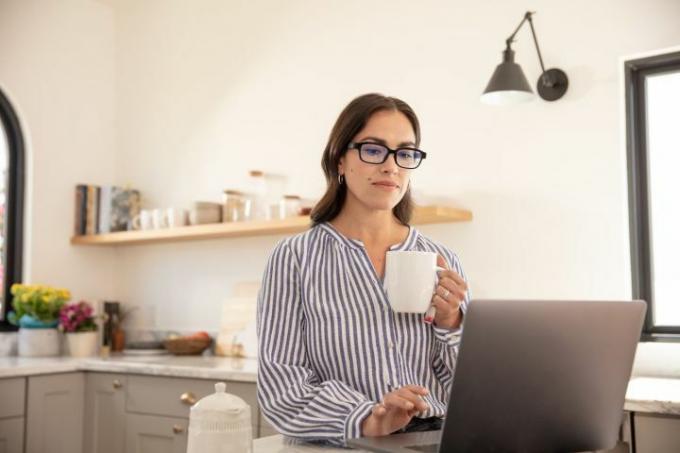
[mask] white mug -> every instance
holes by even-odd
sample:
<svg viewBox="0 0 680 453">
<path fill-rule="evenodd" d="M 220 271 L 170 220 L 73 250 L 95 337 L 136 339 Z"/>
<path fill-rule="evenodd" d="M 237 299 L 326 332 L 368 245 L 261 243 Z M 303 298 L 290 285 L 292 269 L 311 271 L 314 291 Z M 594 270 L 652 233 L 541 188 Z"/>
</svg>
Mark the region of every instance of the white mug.
<svg viewBox="0 0 680 453">
<path fill-rule="evenodd" d="M 149 230 L 153 228 L 152 211 L 147 209 L 142 209 L 132 220 L 132 230 Z"/>
<path fill-rule="evenodd" d="M 173 207 L 165 209 L 165 217 L 164 222 L 165 226 L 169 228 L 173 228 L 187 225 L 187 214 L 186 210 L 178 208 L 171 208 Z"/>
<path fill-rule="evenodd" d="M 166 220 L 164 210 L 159 208 L 151 210 L 152 217 L 152 221 L 151 221 L 153 229 L 159 229 L 167 227 Z"/>
<path fill-rule="evenodd" d="M 422 251 L 388 251 L 386 255 L 386 261 L 384 285 L 392 309 L 397 312 L 425 313 L 429 307 L 438 281 L 437 272 L 445 269 L 437 266 L 437 253 Z"/>
</svg>

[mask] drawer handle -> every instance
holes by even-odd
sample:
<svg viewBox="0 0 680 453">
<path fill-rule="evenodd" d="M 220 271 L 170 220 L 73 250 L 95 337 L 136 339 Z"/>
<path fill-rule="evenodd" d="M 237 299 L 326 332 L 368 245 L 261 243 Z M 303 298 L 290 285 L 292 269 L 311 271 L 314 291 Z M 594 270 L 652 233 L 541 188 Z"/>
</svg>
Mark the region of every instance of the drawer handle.
<svg viewBox="0 0 680 453">
<path fill-rule="evenodd" d="M 122 388 L 123 384 L 122 383 L 119 379 L 114 379 L 112 384 L 114 389 L 118 389 Z"/>
<path fill-rule="evenodd" d="M 185 404 L 189 405 L 193 405 L 197 402 L 195 395 L 191 392 L 184 392 L 180 397 L 180 401 Z"/>
<path fill-rule="evenodd" d="M 180 425 L 179 424 L 175 424 L 172 429 L 175 434 L 180 434 L 184 432 L 184 428 Z"/>
</svg>

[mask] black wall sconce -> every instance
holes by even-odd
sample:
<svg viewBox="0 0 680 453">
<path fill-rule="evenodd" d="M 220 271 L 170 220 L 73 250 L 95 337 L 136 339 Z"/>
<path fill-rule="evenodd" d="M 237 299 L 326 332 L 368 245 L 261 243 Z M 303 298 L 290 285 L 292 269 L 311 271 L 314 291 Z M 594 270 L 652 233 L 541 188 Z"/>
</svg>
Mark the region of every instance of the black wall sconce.
<svg viewBox="0 0 680 453">
<path fill-rule="evenodd" d="M 534 28 L 532 18 L 533 12 L 526 12 L 523 19 L 512 35 L 506 41 L 506 48 L 503 52 L 503 62 L 497 66 L 485 90 L 481 97 L 481 101 L 485 103 L 495 105 L 512 104 L 527 101 L 533 98 L 533 92 L 520 66 L 514 62 L 514 51 L 510 48 L 515 36 L 526 21 L 530 26 L 541 67 L 542 73 L 538 80 L 536 88 L 541 98 L 547 101 L 554 101 L 561 98 L 568 89 L 568 78 L 564 71 L 556 68 L 545 70 Z"/>
</svg>

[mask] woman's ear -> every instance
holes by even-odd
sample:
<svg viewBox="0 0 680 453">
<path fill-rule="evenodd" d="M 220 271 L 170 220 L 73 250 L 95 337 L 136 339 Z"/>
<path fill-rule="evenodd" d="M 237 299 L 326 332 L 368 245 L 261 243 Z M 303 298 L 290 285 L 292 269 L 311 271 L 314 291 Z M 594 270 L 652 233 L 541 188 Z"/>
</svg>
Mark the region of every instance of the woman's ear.
<svg viewBox="0 0 680 453">
<path fill-rule="evenodd" d="M 338 165 L 338 175 L 343 175 L 345 172 L 344 164 L 345 158 L 343 155 L 339 160 Z"/>
</svg>

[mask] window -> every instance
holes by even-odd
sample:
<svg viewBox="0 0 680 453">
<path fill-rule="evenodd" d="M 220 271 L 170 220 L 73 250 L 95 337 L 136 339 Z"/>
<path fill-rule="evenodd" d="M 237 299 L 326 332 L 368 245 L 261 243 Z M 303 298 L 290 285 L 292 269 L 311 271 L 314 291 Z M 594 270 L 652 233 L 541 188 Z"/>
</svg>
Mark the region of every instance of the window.
<svg viewBox="0 0 680 453">
<path fill-rule="evenodd" d="M 4 93 L 0 89 L 0 172 L 2 176 L 0 183 L 0 294 L 0 331 L 9 328 L 6 319 L 11 303 L 10 289 L 12 284 L 21 281 L 23 232 L 24 156 L 23 140 L 17 117 Z"/>
<path fill-rule="evenodd" d="M 680 276 L 678 262 L 680 258 L 680 51 L 625 62 L 626 117 L 632 273 L 634 297 L 646 300 L 649 305 L 644 330 L 646 339 L 680 339 Z"/>
</svg>

